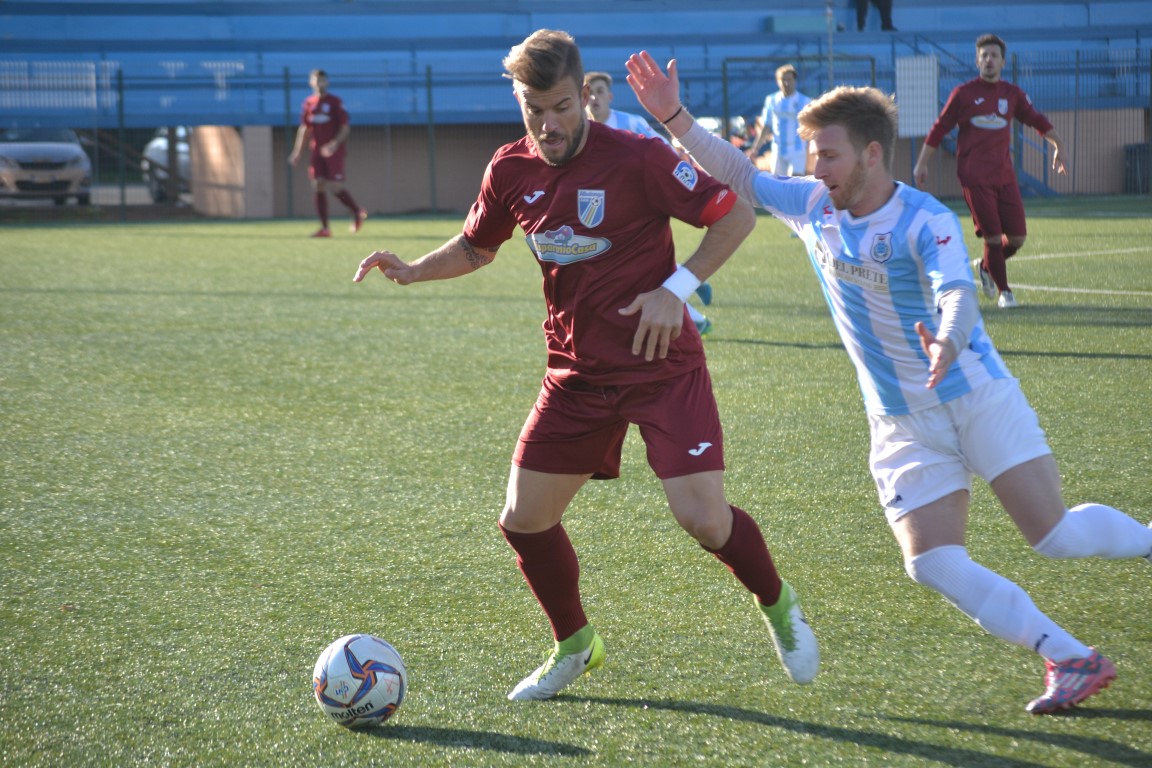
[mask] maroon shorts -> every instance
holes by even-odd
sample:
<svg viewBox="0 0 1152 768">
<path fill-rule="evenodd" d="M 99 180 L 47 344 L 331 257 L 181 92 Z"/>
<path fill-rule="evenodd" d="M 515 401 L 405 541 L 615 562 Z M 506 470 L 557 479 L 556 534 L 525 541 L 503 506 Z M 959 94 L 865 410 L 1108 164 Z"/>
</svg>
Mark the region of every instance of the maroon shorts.
<svg viewBox="0 0 1152 768">
<path fill-rule="evenodd" d="M 341 146 L 332 157 L 324 158 L 318 148 L 312 151 L 310 159 L 309 174 L 311 179 L 323 179 L 338 182 L 344 182 L 345 147 Z"/>
<path fill-rule="evenodd" d="M 672 379 L 640 384 L 604 387 L 559 382 L 546 375 L 538 399 L 522 430 L 513 457 L 513 464 L 524 469 L 551 474 L 591 474 L 595 479 L 619 478 L 622 446 L 630 423 L 636 424 L 645 443 L 648 462 L 658 477 L 664 479 L 724 469 L 722 428 L 708 370 L 704 366 Z"/>
<path fill-rule="evenodd" d="M 987 233 L 993 235 L 1023 236 L 1027 234 L 1023 202 L 1017 183 L 1004 184 L 1006 185 L 989 186 L 964 187 L 963 192 L 974 222 L 976 236 L 985 238 Z"/>
</svg>

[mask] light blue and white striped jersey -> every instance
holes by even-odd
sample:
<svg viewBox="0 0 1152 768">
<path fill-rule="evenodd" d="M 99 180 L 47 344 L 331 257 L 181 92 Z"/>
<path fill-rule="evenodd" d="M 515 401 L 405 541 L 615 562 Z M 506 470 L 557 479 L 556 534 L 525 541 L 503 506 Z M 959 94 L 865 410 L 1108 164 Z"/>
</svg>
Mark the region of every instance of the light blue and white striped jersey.
<svg viewBox="0 0 1152 768">
<path fill-rule="evenodd" d="M 937 306 L 938 294 L 961 283 L 974 287 L 959 221 L 954 213 L 930 195 L 897 182 L 894 195 L 881 209 L 859 219 L 834 207 L 823 183 L 812 177 L 781 177 L 759 172 L 753 184 L 757 202 L 795 231 L 805 244 L 844 345 L 855 366 L 866 409 L 870 414 L 903 415 L 953 400 L 991 380 L 1012 377 L 985 330 L 982 318 L 977 320 L 966 347 L 935 389 L 927 389 L 928 361 L 914 327 L 919 320 L 937 334 L 941 317 Z"/>
<path fill-rule="evenodd" d="M 797 117 L 800 112 L 812 99 L 798 91 L 786 98 L 781 90 L 766 97 L 760 116 L 762 126 L 769 126 L 778 152 L 786 154 L 793 154 L 805 149 L 805 141 L 799 137 L 798 131 L 799 127 Z"/>
<path fill-rule="evenodd" d="M 611 109 L 608 119 L 604 123 L 610 127 L 628 131 L 652 138 L 658 138 L 670 144 L 668 138 L 655 131 L 647 120 L 639 115 Z"/>
</svg>

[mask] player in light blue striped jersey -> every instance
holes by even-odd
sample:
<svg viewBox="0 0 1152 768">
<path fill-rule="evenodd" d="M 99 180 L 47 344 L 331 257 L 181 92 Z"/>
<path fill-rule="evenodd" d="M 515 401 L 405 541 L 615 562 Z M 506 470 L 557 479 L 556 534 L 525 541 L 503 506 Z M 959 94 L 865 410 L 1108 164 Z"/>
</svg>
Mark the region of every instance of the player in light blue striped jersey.
<svg viewBox="0 0 1152 768">
<path fill-rule="evenodd" d="M 803 240 L 841 338 L 855 366 L 871 428 L 871 468 L 881 502 L 912 579 L 935 590 L 994 636 L 1038 653 L 1046 661 L 1045 691 L 1025 707 L 1039 715 L 1073 706 L 1102 690 L 1117 676 L 1114 664 L 1097 650 L 1082 643 L 1038 609 L 1022 587 L 970 559 L 965 543 L 972 475 L 986 479 L 1019 530 L 1036 552 L 1051 558 L 1148 558 L 1152 563 L 1152 530 L 1112 507 L 1092 503 L 1067 509 L 1062 498 L 1059 473 L 1036 415 L 984 330 L 957 216 L 931 196 L 894 180 L 891 171 L 898 115 L 893 100 L 873 88 L 840 87 L 820 97 L 799 114 L 801 134 L 815 154 L 814 177 L 781 177 L 758 171 L 741 152 L 697 125 L 681 104 L 674 60 L 665 73 L 646 52 L 628 59 L 629 81 L 644 106 L 669 129 L 706 171 L 789 226 Z"/>
<path fill-rule="evenodd" d="M 807 144 L 799 135 L 798 114 L 812 99 L 797 90 L 798 71 L 792 64 L 786 64 L 777 69 L 775 75 L 780 90 L 766 97 L 759 119 L 760 130 L 752 146 L 746 154 L 755 160 L 766 141 L 771 140 L 773 144 L 772 160 L 768 170 L 777 175 L 805 176 L 807 163 Z"/>
</svg>

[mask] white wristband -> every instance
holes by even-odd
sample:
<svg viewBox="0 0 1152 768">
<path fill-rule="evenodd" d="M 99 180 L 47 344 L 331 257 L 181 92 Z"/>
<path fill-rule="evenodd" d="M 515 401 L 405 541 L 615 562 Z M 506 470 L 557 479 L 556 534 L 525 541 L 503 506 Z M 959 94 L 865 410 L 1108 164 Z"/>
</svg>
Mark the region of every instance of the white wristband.
<svg viewBox="0 0 1152 768">
<path fill-rule="evenodd" d="M 688 269 L 681 264 L 674 273 L 665 280 L 662 286 L 670 291 L 683 301 L 687 301 L 692 294 L 703 282 Z"/>
</svg>

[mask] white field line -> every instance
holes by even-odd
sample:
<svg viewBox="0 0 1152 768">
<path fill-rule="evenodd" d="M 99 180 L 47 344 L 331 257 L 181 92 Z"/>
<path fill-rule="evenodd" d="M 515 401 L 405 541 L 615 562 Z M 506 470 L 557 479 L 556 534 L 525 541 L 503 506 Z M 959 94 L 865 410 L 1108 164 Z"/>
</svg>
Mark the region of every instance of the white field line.
<svg viewBox="0 0 1152 768">
<path fill-rule="evenodd" d="M 1016 262 L 1065 258 L 1074 258 L 1092 256 L 1115 255 L 1138 253 L 1152 253 L 1152 246 L 1109 250 L 1080 252 L 1062 253 L 1041 254 L 1022 256 L 1015 256 L 1009 260 L 1009 264 Z"/>
<path fill-rule="evenodd" d="M 1137 253 L 1152 253 L 1152 246 L 1110 250 L 1066 253 L 1040 254 L 1013 257 L 1009 263 L 1027 261 L 1111 255 L 1117 255 Z M 1021 288 L 1029 290 L 1085 294 L 1110 295 L 1122 295 L 1152 297 L 1152 291 L 1126 291 L 1076 288 L 1030 285 L 1012 283 L 1014 288 Z"/>
<path fill-rule="evenodd" d="M 1152 291 L 1130 291 L 1074 288 L 1041 286 L 1035 285 L 1021 284 L 1013 282 L 1011 287 L 1015 290 L 1016 288 L 1038 291 L 1058 292 L 1078 294 L 1092 294 L 1103 295 L 1152 297 Z"/>
</svg>

